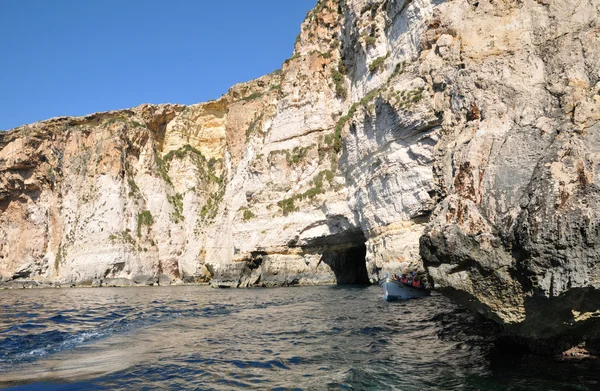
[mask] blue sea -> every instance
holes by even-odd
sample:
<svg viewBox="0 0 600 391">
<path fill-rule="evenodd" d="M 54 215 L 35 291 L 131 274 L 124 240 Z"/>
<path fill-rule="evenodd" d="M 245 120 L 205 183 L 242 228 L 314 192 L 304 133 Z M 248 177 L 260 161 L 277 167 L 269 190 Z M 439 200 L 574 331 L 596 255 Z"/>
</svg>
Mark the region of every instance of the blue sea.
<svg viewBox="0 0 600 391">
<path fill-rule="evenodd" d="M 384 302 L 379 287 L 350 287 L 330 286 L 232 290 L 218 290 L 202 286 L 177 287 L 57 289 L 0 291 L 0 388 L 15 390 L 238 390 L 600 390 L 600 366 L 594 361 L 559 362 L 553 359 L 504 352 L 492 343 L 495 327 L 460 308 L 442 296 L 435 295 L 425 299 L 391 303 Z"/>
</svg>

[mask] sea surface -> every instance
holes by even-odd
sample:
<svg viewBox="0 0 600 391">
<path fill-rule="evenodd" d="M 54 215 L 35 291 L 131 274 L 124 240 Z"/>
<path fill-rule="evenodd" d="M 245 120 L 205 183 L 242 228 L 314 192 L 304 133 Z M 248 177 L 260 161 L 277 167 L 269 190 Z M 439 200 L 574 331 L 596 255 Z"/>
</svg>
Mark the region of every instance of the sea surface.
<svg viewBox="0 0 600 391">
<path fill-rule="evenodd" d="M 600 368 L 595 361 L 563 362 L 533 356 L 501 354 L 491 341 L 492 328 L 440 295 L 424 299 L 390 303 L 383 301 L 379 287 L 345 287 L 333 286 L 230 290 L 217 290 L 206 287 L 189 286 L 185 287 L 17 290 L 0 291 L 0 387 L 16 390 L 145 390 L 156 389 L 229 390 L 245 389 L 250 390 L 600 390 Z"/>
</svg>

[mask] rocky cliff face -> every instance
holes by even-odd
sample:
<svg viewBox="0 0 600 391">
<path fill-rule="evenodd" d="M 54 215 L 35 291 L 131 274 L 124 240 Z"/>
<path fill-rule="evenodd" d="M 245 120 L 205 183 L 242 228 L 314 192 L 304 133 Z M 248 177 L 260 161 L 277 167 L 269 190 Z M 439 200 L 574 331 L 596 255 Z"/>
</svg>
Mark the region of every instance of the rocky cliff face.
<svg viewBox="0 0 600 391">
<path fill-rule="evenodd" d="M 361 283 L 375 278 L 378 270 L 393 272 L 423 268 L 422 259 L 438 289 L 506 326 L 513 334 L 539 338 L 593 334 L 599 309 L 596 199 L 600 109 L 600 1 L 544 1 L 320 0 L 304 21 L 292 55 L 276 73 L 234 87 L 219 100 L 191 106 L 153 105 L 77 118 L 56 118 L 0 134 L 0 275 L 6 278 L 69 282 L 162 276 L 163 280 L 208 281 L 224 286 L 279 285 L 303 283 Z"/>
<path fill-rule="evenodd" d="M 320 1 L 306 17 L 292 55 L 278 72 L 234 87 L 219 100 L 188 107 L 174 105 L 142 106 L 133 109 L 74 118 L 57 118 L 9 131 L 1 135 L 2 209 L 0 232 L 0 274 L 5 277 L 72 282 L 164 274 L 173 279 L 210 280 L 220 285 L 323 283 L 363 283 L 375 278 L 376 269 L 396 271 L 405 266 L 420 267 L 418 242 L 434 204 L 433 152 L 442 124 L 433 107 L 427 82 L 419 74 L 417 59 L 435 6 L 429 2 Z"/>
<path fill-rule="evenodd" d="M 431 48 L 424 65 L 429 63 L 433 81 L 437 79 L 447 104 L 444 119 L 444 133 L 435 149 L 435 182 L 440 199 L 421 243 L 421 251 L 436 286 L 460 302 L 502 323 L 514 334 L 542 339 L 564 336 L 566 346 L 575 335 L 598 338 L 598 290 L 600 283 L 598 248 L 598 135 L 600 115 L 600 1 L 514 1 L 494 2 L 480 1 L 442 4 L 437 8 L 440 27 L 460 42 L 460 52 L 454 63 L 445 59 L 438 43 Z M 442 54 L 442 60 L 437 59 L 435 52 Z"/>
</svg>

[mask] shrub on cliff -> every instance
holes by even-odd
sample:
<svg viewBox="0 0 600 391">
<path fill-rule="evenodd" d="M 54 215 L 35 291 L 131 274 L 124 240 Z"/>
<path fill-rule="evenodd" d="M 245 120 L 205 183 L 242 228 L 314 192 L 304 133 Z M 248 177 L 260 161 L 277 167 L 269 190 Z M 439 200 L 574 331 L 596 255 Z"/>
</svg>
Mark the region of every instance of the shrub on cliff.
<svg viewBox="0 0 600 391">
<path fill-rule="evenodd" d="M 331 71 L 332 78 L 335 86 L 335 90 L 336 96 L 337 97 L 341 99 L 345 99 L 347 95 L 347 91 L 344 85 L 344 77 L 342 73 L 337 69 L 333 68 Z"/>
<path fill-rule="evenodd" d="M 150 211 L 146 210 L 138 214 L 137 233 L 139 238 L 140 236 L 141 238 L 141 228 L 143 225 L 150 226 L 154 223 L 153 218 L 153 217 Z"/>
<path fill-rule="evenodd" d="M 377 72 L 382 69 L 386 59 L 387 59 L 388 55 L 378 57 L 371 62 L 368 67 L 370 72 L 373 73 Z"/>
</svg>

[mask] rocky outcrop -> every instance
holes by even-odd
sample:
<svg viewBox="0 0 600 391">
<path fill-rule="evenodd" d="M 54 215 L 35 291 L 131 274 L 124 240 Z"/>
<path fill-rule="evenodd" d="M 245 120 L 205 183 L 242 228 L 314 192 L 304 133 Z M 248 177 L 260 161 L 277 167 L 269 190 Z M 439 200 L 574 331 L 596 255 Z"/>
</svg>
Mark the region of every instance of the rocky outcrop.
<svg viewBox="0 0 600 391">
<path fill-rule="evenodd" d="M 191 109 L 173 105 L 144 106 L 131 110 L 91 115 L 83 118 L 59 118 L 24 127 L 1 135 L 4 147 L 0 152 L 2 191 L 1 209 L 0 274 L 17 278 L 32 278 L 74 282 L 107 277 L 129 277 L 140 274 L 167 274 L 180 278 L 182 271 L 179 264 L 185 260 L 184 243 L 195 223 L 196 210 L 208 197 L 209 192 L 218 190 L 222 161 L 204 158 L 212 152 L 186 144 L 174 152 L 161 149 L 167 128 L 186 118 L 191 111 L 202 112 L 206 105 L 199 105 Z M 186 216 L 183 207 L 183 189 L 195 186 L 198 190 L 184 194 L 190 199 Z"/>
<path fill-rule="evenodd" d="M 437 38 L 428 53 L 422 52 L 423 66 L 430 69 L 431 79 L 441 87 L 440 95 L 446 102 L 443 134 L 435 148 L 434 178 L 440 201 L 421 241 L 421 252 L 436 287 L 457 301 L 501 323 L 511 334 L 529 339 L 552 341 L 545 348 L 563 350 L 583 338 L 590 342 L 598 338 L 599 280 L 598 244 L 598 157 L 600 121 L 600 67 L 596 60 L 600 54 L 600 1 L 496 2 L 480 1 L 442 4 L 437 9 L 438 27 L 426 35 Z M 460 48 L 453 59 L 444 57 L 460 39 Z"/>
<path fill-rule="evenodd" d="M 500 323 L 513 335 L 570 343 L 595 336 L 598 316 L 597 218 L 596 211 L 598 124 L 600 117 L 599 0 L 571 1 L 320 0 L 304 21 L 291 58 L 275 73 L 233 87 L 220 100 L 194 105 L 152 105 L 76 118 L 56 118 L 0 134 L 0 276 L 13 281 L 34 281 L 70 284 L 84 281 L 135 282 L 136 276 L 145 276 L 144 284 L 167 278 L 176 283 L 210 282 L 217 286 L 264 286 L 321 283 L 366 283 L 379 273 L 426 267 L 437 289 Z"/>
</svg>

